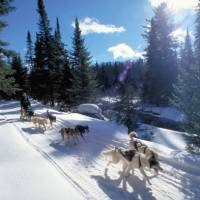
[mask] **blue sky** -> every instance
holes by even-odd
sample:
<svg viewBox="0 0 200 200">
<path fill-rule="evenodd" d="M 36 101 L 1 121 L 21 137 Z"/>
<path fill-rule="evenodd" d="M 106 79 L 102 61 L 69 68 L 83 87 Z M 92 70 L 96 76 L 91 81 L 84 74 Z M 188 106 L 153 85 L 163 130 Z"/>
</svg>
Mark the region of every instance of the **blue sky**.
<svg viewBox="0 0 200 200">
<path fill-rule="evenodd" d="M 128 59 L 132 59 L 140 57 L 146 45 L 144 40 L 141 35 L 144 31 L 143 27 L 146 23 L 146 19 L 150 19 L 153 15 L 153 9 L 162 1 L 168 1 L 170 8 L 173 8 L 175 22 L 179 24 L 175 33 L 173 34 L 181 40 L 184 36 L 186 27 L 189 26 L 192 35 L 194 26 L 193 25 L 195 17 L 193 10 L 193 6 L 196 5 L 197 0 L 182 0 L 180 5 L 180 0 L 44 0 L 49 19 L 53 28 L 55 27 L 57 17 L 59 18 L 61 29 L 63 42 L 68 45 L 69 50 L 71 47 L 71 41 L 73 30 L 73 22 L 76 16 L 80 20 L 80 24 L 86 43 L 86 45 L 92 56 L 94 62 L 110 61 Z M 6 41 L 9 41 L 10 44 L 8 48 L 15 50 L 20 53 L 23 58 L 26 47 L 26 35 L 28 30 L 30 31 L 34 41 L 36 32 L 38 28 L 37 0 L 15 0 L 14 4 L 17 10 L 5 17 L 9 25 L 1 34 L 1 38 Z"/>
</svg>

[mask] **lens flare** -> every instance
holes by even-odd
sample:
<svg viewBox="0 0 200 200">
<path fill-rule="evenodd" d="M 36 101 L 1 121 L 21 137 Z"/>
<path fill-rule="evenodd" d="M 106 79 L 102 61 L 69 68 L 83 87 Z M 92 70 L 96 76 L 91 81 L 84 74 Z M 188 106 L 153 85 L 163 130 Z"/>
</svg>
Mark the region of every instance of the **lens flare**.
<svg viewBox="0 0 200 200">
<path fill-rule="evenodd" d="M 123 69 L 124 67 L 123 71 L 119 74 L 118 80 L 120 83 L 124 83 L 125 79 L 126 80 L 128 72 L 133 66 L 133 62 L 131 61 L 127 61 L 124 65 Z"/>
</svg>

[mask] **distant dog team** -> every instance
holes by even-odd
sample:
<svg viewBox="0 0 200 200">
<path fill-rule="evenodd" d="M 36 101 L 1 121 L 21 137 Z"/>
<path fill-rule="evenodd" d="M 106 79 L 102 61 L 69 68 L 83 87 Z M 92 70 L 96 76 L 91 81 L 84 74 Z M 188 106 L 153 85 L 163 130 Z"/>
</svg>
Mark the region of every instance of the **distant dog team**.
<svg viewBox="0 0 200 200">
<path fill-rule="evenodd" d="M 48 121 L 49 119 L 50 126 L 53 127 L 53 123 L 56 123 L 56 116 L 52 115 L 47 109 L 47 113 L 46 117 L 41 116 L 37 115 L 31 110 L 26 110 L 22 108 L 21 110 L 21 114 L 20 119 L 31 119 L 32 122 L 35 126 L 45 130 L 47 129 Z M 86 126 L 81 125 L 77 125 L 73 128 L 65 127 L 61 128 L 59 132 L 60 132 L 63 142 L 65 137 L 66 136 L 68 140 L 73 139 L 75 139 L 77 142 L 78 140 L 78 136 L 79 136 L 84 140 L 85 140 L 84 135 L 85 133 L 89 133 L 89 128 L 86 124 Z"/>
</svg>

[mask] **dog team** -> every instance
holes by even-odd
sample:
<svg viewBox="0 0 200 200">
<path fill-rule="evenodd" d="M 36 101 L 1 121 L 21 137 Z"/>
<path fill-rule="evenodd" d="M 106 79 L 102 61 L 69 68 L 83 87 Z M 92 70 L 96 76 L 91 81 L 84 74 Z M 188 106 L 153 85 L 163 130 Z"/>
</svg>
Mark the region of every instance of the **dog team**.
<svg viewBox="0 0 200 200">
<path fill-rule="evenodd" d="M 54 123 L 56 122 L 56 116 L 53 115 L 49 113 L 48 109 L 47 112 L 46 118 L 35 114 L 34 113 L 33 111 L 28 109 L 26 110 L 22 108 L 21 110 L 21 114 L 20 119 L 24 119 L 28 120 L 30 119 L 36 127 L 38 127 L 42 129 L 42 127 L 45 131 L 48 124 L 48 119 L 52 128 L 53 124 Z M 89 133 L 89 128 L 88 126 L 76 125 L 75 128 L 64 127 L 60 129 L 59 133 L 60 132 L 63 142 L 66 135 L 68 140 L 73 139 L 77 140 L 78 142 L 78 136 L 79 136 L 84 140 L 85 140 L 84 135 L 85 133 Z"/>
<path fill-rule="evenodd" d="M 153 169 L 157 176 L 159 171 L 163 171 L 160 165 L 159 160 L 158 154 L 153 150 L 139 140 L 137 136 L 136 132 L 130 132 L 129 135 L 130 139 L 129 144 L 127 148 L 123 148 L 115 147 L 110 150 L 102 152 L 102 155 L 111 158 L 107 165 L 107 168 L 111 164 L 117 164 L 122 162 L 123 169 L 122 174 L 124 178 L 130 176 L 130 170 L 134 175 L 134 169 L 139 169 L 143 176 L 146 181 L 151 184 L 149 179 L 145 172 L 145 168 Z M 45 129 L 49 121 L 52 128 L 54 122 L 56 122 L 56 117 L 49 113 L 47 109 L 47 118 L 35 115 L 30 106 L 30 102 L 26 94 L 27 93 L 23 93 L 21 101 L 21 114 L 20 119 L 31 119 L 34 125 Z M 84 138 L 84 134 L 89 132 L 89 126 L 76 125 L 74 128 L 66 127 L 61 128 L 59 132 L 60 132 L 63 142 L 66 135 L 68 140 L 73 139 L 78 141 L 78 136 L 85 140 Z"/>
<path fill-rule="evenodd" d="M 129 135 L 130 139 L 129 144 L 127 148 L 123 148 L 115 147 L 113 149 L 106 151 L 102 152 L 102 155 L 110 158 L 110 160 L 107 165 L 107 167 L 111 164 L 117 164 L 121 162 L 122 164 L 122 174 L 124 178 L 130 176 L 130 172 L 131 170 L 133 175 L 134 173 L 134 169 L 139 169 L 143 176 L 146 181 L 151 185 L 150 181 L 144 170 L 146 168 L 153 169 L 157 176 L 159 171 L 163 171 L 163 170 L 160 165 L 159 160 L 158 154 L 153 150 L 143 143 L 138 139 L 137 140 L 137 136 L 136 132 L 130 132 Z"/>
</svg>

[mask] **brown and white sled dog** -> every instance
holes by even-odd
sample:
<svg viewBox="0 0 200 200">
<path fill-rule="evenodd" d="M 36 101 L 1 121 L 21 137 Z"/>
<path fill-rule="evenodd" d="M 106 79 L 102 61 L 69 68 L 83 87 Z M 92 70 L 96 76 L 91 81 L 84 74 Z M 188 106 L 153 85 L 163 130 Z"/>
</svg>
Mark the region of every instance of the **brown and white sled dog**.
<svg viewBox="0 0 200 200">
<path fill-rule="evenodd" d="M 107 168 L 111 163 L 116 164 L 122 161 L 123 169 L 123 174 L 122 172 L 123 177 L 125 177 L 129 176 L 131 170 L 138 169 L 139 169 L 142 174 L 149 184 L 151 184 L 149 179 L 144 170 L 146 168 L 153 169 L 156 173 L 157 176 L 158 172 L 159 171 L 163 171 L 163 170 L 160 166 L 159 162 L 153 154 L 152 155 L 151 157 L 147 158 L 145 155 L 138 152 L 134 150 L 129 150 L 116 147 L 112 149 L 111 150 L 102 152 L 102 155 L 107 156 L 111 158 L 107 165 Z"/>
<path fill-rule="evenodd" d="M 41 117 L 37 116 L 33 116 L 31 120 L 36 127 L 38 124 L 39 128 L 43 127 L 46 131 L 46 126 L 48 123 L 46 118 Z"/>
<path fill-rule="evenodd" d="M 67 136 L 67 138 L 69 141 L 71 137 L 71 139 L 76 139 L 78 142 L 77 134 L 75 130 L 76 129 L 70 128 L 62 127 L 64 128 L 61 128 L 59 132 L 60 132 L 62 139 L 64 142 L 64 137 Z"/>
</svg>

